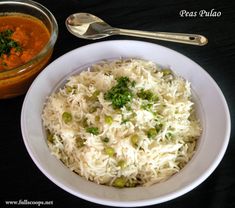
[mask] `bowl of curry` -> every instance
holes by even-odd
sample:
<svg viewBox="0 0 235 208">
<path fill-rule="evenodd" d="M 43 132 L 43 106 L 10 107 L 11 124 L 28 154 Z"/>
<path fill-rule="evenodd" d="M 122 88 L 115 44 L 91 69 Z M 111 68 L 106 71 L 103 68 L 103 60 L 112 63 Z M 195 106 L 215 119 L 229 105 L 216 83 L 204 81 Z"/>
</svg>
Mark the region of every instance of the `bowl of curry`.
<svg viewBox="0 0 235 208">
<path fill-rule="evenodd" d="M 50 59 L 58 34 L 58 26 L 56 20 L 50 11 L 39 3 L 28 0 L 22 0 L 18 1 L 13 0 L 9 1 L 1 1 L 0 4 L 0 99 L 4 99 L 14 97 L 25 93 L 33 80 L 46 65 Z"/>
</svg>

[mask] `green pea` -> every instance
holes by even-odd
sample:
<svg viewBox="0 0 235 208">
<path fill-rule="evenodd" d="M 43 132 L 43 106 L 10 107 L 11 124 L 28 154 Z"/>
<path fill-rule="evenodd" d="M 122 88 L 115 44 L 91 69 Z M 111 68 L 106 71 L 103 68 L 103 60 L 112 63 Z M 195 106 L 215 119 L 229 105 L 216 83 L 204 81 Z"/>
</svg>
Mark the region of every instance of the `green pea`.
<svg viewBox="0 0 235 208">
<path fill-rule="evenodd" d="M 119 177 L 115 179 L 112 185 L 115 187 L 120 188 L 121 188 L 125 187 L 126 181 L 127 180 L 123 177 Z"/>
<path fill-rule="evenodd" d="M 115 113 L 117 114 L 121 114 L 123 112 L 119 109 L 115 109 Z"/>
<path fill-rule="evenodd" d="M 150 128 L 147 133 L 148 138 L 154 138 L 157 134 L 157 130 L 154 128 Z"/>
<path fill-rule="evenodd" d="M 104 150 L 107 155 L 111 157 L 114 156 L 115 152 L 115 150 L 111 147 L 105 147 L 105 149 Z"/>
<path fill-rule="evenodd" d="M 158 132 L 163 128 L 163 124 L 161 123 L 160 123 L 155 126 L 155 127 Z"/>
<path fill-rule="evenodd" d="M 94 92 L 91 97 L 87 98 L 92 101 L 96 101 L 99 99 L 97 98 L 100 93 L 101 92 L 97 90 L 97 91 Z"/>
<path fill-rule="evenodd" d="M 82 138 L 78 137 L 77 139 L 76 137 L 76 147 L 79 148 L 83 146 L 84 146 L 84 140 Z"/>
<path fill-rule="evenodd" d="M 126 161 L 124 160 L 119 160 L 117 164 L 117 166 L 118 166 L 122 169 L 124 169 L 126 165 Z"/>
<path fill-rule="evenodd" d="M 66 86 L 65 88 L 66 90 L 67 95 L 68 94 L 72 92 L 73 88 L 69 86 Z"/>
<path fill-rule="evenodd" d="M 55 142 L 54 141 L 54 134 L 52 134 L 48 129 L 47 134 L 47 140 L 51 143 Z"/>
<path fill-rule="evenodd" d="M 135 134 L 136 135 L 132 135 L 131 138 L 131 142 L 134 147 L 137 147 L 139 142 L 139 136 Z"/>
<path fill-rule="evenodd" d="M 167 139 L 171 139 L 173 136 L 174 135 L 170 132 L 168 132 L 167 134 L 166 132 L 166 137 Z"/>
<path fill-rule="evenodd" d="M 93 106 L 89 109 L 89 113 L 94 113 L 97 109 L 97 107 Z"/>
<path fill-rule="evenodd" d="M 105 143 L 108 143 L 109 142 L 109 138 L 107 137 L 106 137 L 101 140 Z"/>
<path fill-rule="evenodd" d="M 82 120 L 82 124 L 84 128 L 87 128 L 88 127 L 87 118 L 83 118 Z"/>
<path fill-rule="evenodd" d="M 110 116 L 105 116 L 105 123 L 111 125 L 113 121 L 113 118 Z"/>
<path fill-rule="evenodd" d="M 125 186 L 128 187 L 136 187 L 138 183 L 139 182 L 133 180 L 131 181 L 126 182 Z"/>
<path fill-rule="evenodd" d="M 169 75 L 173 72 L 169 69 L 162 69 L 161 72 L 162 72 L 164 76 Z"/>
<path fill-rule="evenodd" d="M 100 116 L 96 115 L 98 116 L 95 116 L 95 120 L 97 123 L 100 119 Z"/>
<path fill-rule="evenodd" d="M 100 91 L 96 90 L 92 95 L 92 97 L 97 97 L 100 93 Z"/>
<path fill-rule="evenodd" d="M 64 122 L 64 123 L 68 124 L 69 123 L 72 121 L 72 117 L 71 113 L 67 112 L 65 112 L 62 114 L 62 118 Z"/>
</svg>

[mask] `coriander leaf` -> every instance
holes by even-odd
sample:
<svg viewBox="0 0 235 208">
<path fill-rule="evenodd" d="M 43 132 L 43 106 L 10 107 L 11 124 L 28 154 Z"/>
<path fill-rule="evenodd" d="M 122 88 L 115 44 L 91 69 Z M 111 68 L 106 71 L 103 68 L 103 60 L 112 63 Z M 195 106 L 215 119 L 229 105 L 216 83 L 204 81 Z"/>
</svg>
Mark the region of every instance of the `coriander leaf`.
<svg viewBox="0 0 235 208">
<path fill-rule="evenodd" d="M 147 90 L 141 89 L 138 93 L 137 91 L 137 96 L 142 99 L 144 100 L 153 101 L 157 101 L 158 99 L 159 98 L 155 95 L 154 94 L 154 93 L 149 90 Z"/>
<path fill-rule="evenodd" d="M 99 129 L 96 127 L 88 127 L 87 129 L 86 127 L 86 132 L 96 135 L 100 134 L 99 133 Z"/>
<path fill-rule="evenodd" d="M 8 29 L 9 30 L 7 30 L 0 32 L 0 57 L 2 57 L 2 55 L 7 54 L 5 55 L 9 55 L 12 48 L 15 48 L 16 53 L 17 51 L 21 51 L 22 49 L 19 43 L 12 39 L 11 37 L 13 33 L 13 31 Z"/>
<path fill-rule="evenodd" d="M 121 108 L 131 101 L 133 96 L 132 90 L 130 88 L 130 81 L 128 77 L 121 77 L 117 79 L 117 84 L 114 86 L 104 94 L 104 99 L 107 100 L 111 101 L 114 109 Z"/>
</svg>

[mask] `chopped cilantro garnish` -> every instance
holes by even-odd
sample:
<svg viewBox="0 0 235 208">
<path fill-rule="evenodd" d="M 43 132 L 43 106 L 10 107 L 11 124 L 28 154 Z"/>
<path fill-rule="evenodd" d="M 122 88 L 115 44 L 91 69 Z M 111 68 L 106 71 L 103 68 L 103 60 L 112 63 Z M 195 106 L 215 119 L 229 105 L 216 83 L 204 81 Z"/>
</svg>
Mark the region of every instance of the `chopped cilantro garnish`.
<svg viewBox="0 0 235 208">
<path fill-rule="evenodd" d="M 151 103 L 144 103 L 141 105 L 141 109 L 148 111 L 151 111 L 151 107 L 154 105 Z"/>
<path fill-rule="evenodd" d="M 121 108 L 131 101 L 133 96 L 132 89 L 131 91 L 130 86 L 132 86 L 128 77 L 121 77 L 117 79 L 117 84 L 114 86 L 104 94 L 104 99 L 112 102 L 112 105 L 114 109 Z"/>
<path fill-rule="evenodd" d="M 86 132 L 96 135 L 100 134 L 99 133 L 99 129 L 96 127 L 88 127 L 87 129 L 86 127 Z"/>
<path fill-rule="evenodd" d="M 126 119 L 122 119 L 121 125 L 122 124 L 124 124 L 130 121 L 128 118 Z"/>
<path fill-rule="evenodd" d="M 9 29 L 6 30 L 1 32 L 0 33 L 0 57 L 2 57 L 2 55 L 7 54 L 5 55 L 9 55 L 12 48 L 15 48 L 16 53 L 17 51 L 21 51 L 22 49 L 18 42 L 17 42 L 11 38 L 11 37 L 13 33 L 13 31 Z"/>
<path fill-rule="evenodd" d="M 135 87 L 136 83 L 136 81 L 132 81 L 131 84 L 132 87 Z"/>
<path fill-rule="evenodd" d="M 155 95 L 154 94 L 154 93 L 149 90 L 147 90 L 141 89 L 138 93 L 137 91 L 137 96 L 142 99 L 144 100 L 153 101 L 157 101 L 158 99 L 159 98 Z"/>
</svg>

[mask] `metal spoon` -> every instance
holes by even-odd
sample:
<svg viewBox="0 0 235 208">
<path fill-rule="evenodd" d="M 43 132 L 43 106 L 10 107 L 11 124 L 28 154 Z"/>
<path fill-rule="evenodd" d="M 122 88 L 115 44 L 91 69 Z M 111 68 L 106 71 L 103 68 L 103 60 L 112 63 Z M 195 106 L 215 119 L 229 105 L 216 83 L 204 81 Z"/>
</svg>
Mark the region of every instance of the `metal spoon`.
<svg viewBox="0 0 235 208">
<path fill-rule="evenodd" d="M 195 34 L 174 33 L 164 32 L 151 32 L 135 30 L 121 29 L 112 27 L 101 19 L 91 14 L 87 13 L 76 13 L 69 16 L 66 20 L 66 25 L 69 32 L 76 36 L 80 38 L 86 39 L 90 39 L 94 40 L 106 37 L 113 35 L 125 35 L 138 37 L 149 38 L 168 41 L 181 43 L 201 46 L 206 45 L 208 41 L 207 38 L 201 35 Z"/>
</svg>

